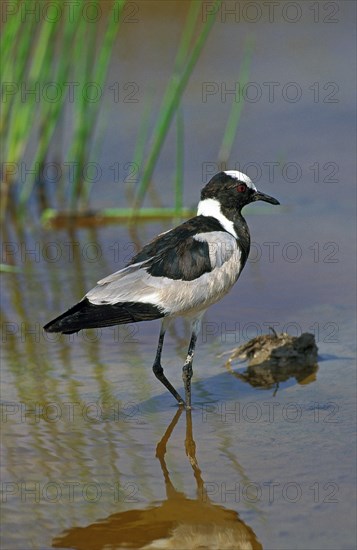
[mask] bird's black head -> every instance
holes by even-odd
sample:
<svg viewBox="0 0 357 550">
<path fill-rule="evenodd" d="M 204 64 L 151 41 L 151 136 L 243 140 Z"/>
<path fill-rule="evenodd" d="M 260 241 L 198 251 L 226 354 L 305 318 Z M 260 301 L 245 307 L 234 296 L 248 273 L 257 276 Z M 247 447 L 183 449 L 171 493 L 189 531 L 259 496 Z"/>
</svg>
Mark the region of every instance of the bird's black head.
<svg viewBox="0 0 357 550">
<path fill-rule="evenodd" d="M 238 171 L 222 171 L 217 174 L 206 184 L 201 193 L 201 201 L 208 199 L 212 199 L 220 203 L 222 211 L 230 211 L 234 210 L 239 212 L 246 205 L 252 202 L 260 200 L 273 204 L 280 205 L 279 201 L 272 197 L 258 191 L 248 176 Z"/>
</svg>

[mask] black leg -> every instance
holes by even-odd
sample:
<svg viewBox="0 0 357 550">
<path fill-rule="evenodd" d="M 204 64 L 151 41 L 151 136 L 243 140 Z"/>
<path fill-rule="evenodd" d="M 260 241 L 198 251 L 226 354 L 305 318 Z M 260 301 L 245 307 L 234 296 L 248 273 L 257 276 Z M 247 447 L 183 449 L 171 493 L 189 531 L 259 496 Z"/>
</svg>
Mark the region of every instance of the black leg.
<svg viewBox="0 0 357 550">
<path fill-rule="evenodd" d="M 187 357 L 183 369 L 182 374 L 185 390 L 186 408 L 191 410 L 191 380 L 193 372 L 192 365 L 193 358 L 195 346 L 197 337 L 195 330 L 192 334 L 189 347 Z"/>
<path fill-rule="evenodd" d="M 158 379 L 170 392 L 175 398 L 178 401 L 179 405 L 186 405 L 182 398 L 169 381 L 164 374 L 163 369 L 161 365 L 161 356 L 163 344 L 165 334 L 165 330 L 166 329 L 162 328 L 160 334 L 158 345 L 157 352 L 155 360 L 153 367 L 153 371 L 155 375 Z"/>
</svg>

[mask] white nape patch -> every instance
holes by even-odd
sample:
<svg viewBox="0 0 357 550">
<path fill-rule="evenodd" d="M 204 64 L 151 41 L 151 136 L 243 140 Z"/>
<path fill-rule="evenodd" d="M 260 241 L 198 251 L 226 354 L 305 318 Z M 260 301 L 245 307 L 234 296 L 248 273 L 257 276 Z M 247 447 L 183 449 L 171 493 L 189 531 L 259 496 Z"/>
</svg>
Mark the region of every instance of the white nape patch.
<svg viewBox="0 0 357 550">
<path fill-rule="evenodd" d="M 233 171 L 225 171 L 224 173 L 229 176 L 238 181 L 242 181 L 243 182 L 250 188 L 255 191 L 257 190 L 250 178 L 245 174 L 239 171 L 231 170 Z"/>
<path fill-rule="evenodd" d="M 225 217 L 221 210 L 220 204 L 218 200 L 214 199 L 204 199 L 199 202 L 198 206 L 197 215 L 210 216 L 215 218 L 219 221 L 223 228 L 236 238 L 238 237 L 234 229 L 234 225 L 232 221 Z"/>
</svg>

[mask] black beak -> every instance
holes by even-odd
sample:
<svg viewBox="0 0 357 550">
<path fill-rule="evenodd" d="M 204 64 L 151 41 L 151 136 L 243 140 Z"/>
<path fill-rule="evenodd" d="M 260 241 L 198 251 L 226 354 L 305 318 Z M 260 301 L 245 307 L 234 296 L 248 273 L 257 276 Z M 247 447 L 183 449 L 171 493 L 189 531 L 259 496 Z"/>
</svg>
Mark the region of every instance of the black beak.
<svg viewBox="0 0 357 550">
<path fill-rule="evenodd" d="M 279 205 L 280 203 L 279 201 L 271 196 L 267 195 L 258 191 L 254 193 L 253 198 L 254 201 L 258 201 L 259 200 L 267 202 L 275 205 Z"/>
</svg>

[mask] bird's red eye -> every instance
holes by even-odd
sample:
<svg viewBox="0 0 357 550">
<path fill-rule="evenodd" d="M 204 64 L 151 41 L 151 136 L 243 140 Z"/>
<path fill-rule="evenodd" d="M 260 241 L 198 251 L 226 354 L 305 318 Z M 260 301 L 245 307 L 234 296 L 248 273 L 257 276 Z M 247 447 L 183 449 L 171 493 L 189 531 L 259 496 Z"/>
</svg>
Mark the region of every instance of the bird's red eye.
<svg viewBox="0 0 357 550">
<path fill-rule="evenodd" d="M 239 184 L 237 187 L 237 191 L 241 193 L 245 192 L 247 188 L 248 187 L 244 184 Z"/>
</svg>

